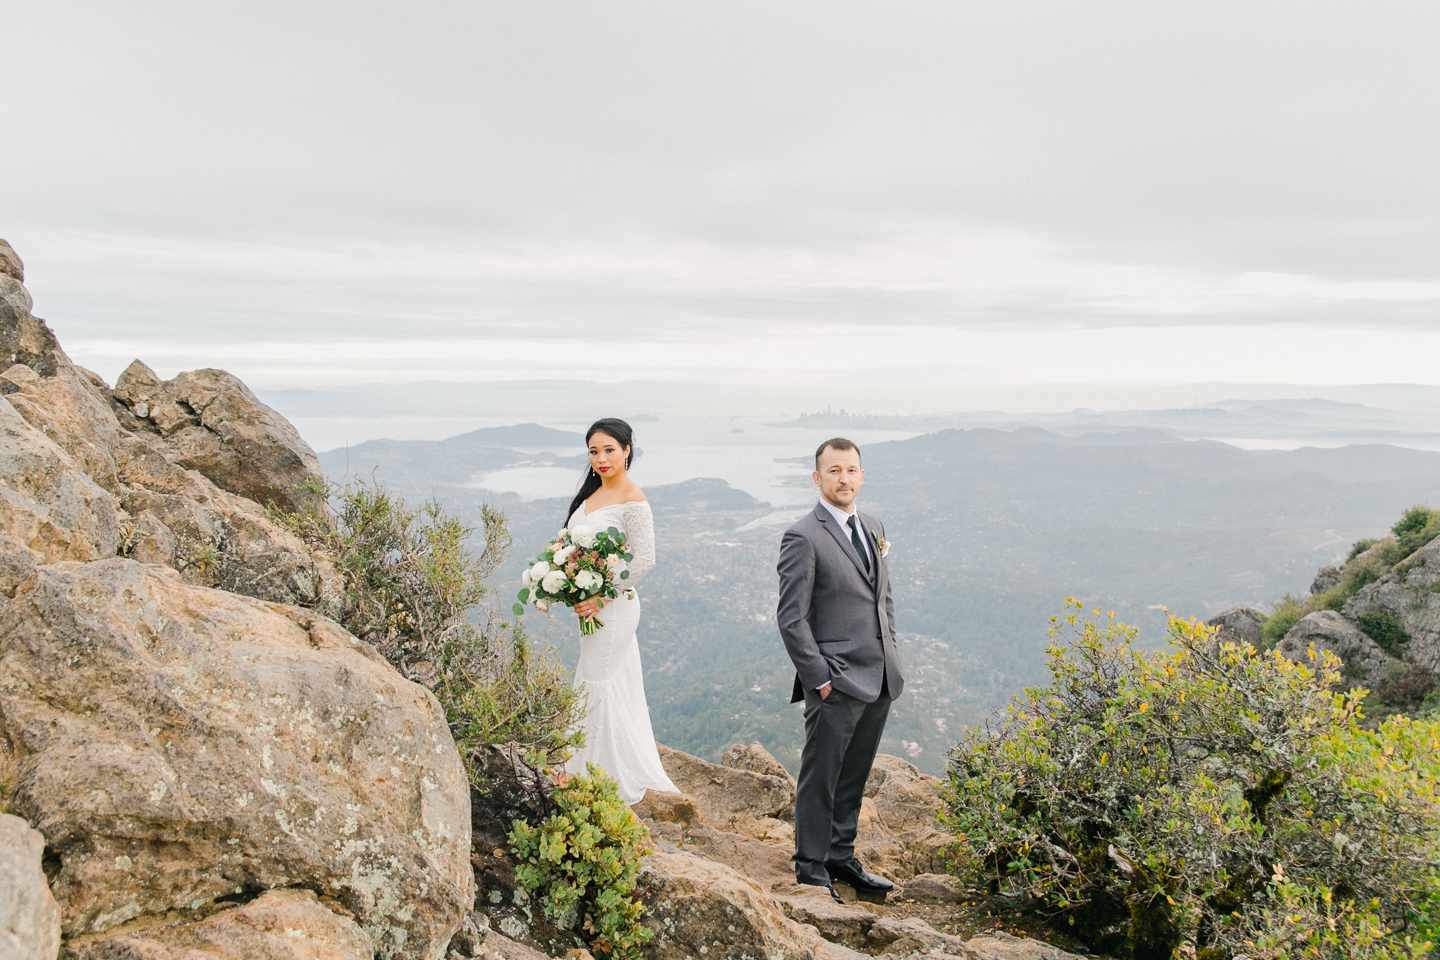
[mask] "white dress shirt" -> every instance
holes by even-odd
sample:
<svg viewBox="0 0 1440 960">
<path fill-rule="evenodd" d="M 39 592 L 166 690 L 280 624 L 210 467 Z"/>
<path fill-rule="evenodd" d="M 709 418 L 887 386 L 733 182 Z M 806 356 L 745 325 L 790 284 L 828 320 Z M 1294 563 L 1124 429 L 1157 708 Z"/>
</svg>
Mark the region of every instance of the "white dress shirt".
<svg viewBox="0 0 1440 960">
<path fill-rule="evenodd" d="M 850 535 L 849 524 L 850 517 L 854 516 L 866 557 L 873 568 L 874 560 L 873 553 L 870 548 L 869 538 L 863 522 L 860 518 L 852 504 L 852 510 L 848 513 L 821 498 L 820 503 L 841 526 L 847 539 Z M 830 685 L 828 681 L 815 689 L 819 690 Z"/>
<path fill-rule="evenodd" d="M 874 558 L 866 528 L 852 504 L 852 511 L 847 513 L 822 498 L 820 503 L 842 527 L 847 538 L 850 536 L 849 523 L 850 518 L 854 515 L 867 561 L 873 568 Z"/>
</svg>

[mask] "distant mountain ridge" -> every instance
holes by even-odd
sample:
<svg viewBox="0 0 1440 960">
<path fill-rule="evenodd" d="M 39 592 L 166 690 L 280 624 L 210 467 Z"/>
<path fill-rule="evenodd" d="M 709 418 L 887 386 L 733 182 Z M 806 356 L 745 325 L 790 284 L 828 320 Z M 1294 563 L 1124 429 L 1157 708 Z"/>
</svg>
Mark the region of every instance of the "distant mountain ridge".
<svg viewBox="0 0 1440 960">
<path fill-rule="evenodd" d="M 1202 616 L 1306 589 L 1317 565 L 1332 563 L 1357 539 L 1382 533 L 1402 511 L 1417 502 L 1440 503 L 1440 454 L 1381 445 L 1286 451 L 1250 451 L 1214 441 L 1186 441 L 1149 428 L 1068 436 L 1030 426 L 1019 430 L 953 429 L 864 446 L 866 509 L 883 518 L 894 547 L 891 558 L 902 650 L 914 674 L 882 748 L 934 772 L 961 726 L 977 723 L 1025 684 L 1042 680 L 1046 620 L 1069 594 L 1094 600 L 1158 637 L 1165 606 L 1182 615 Z M 780 532 L 806 505 L 778 509 L 715 478 L 645 487 L 656 515 L 660 564 L 640 587 L 646 611 L 640 630 L 648 697 L 660 741 L 714 760 L 729 742 L 758 740 L 788 765 L 795 762 L 800 719 L 786 701 L 792 672 L 774 625 L 776 551 Z M 510 514 L 515 554 L 500 574 L 502 592 L 516 589 L 521 558 L 532 557 L 563 520 L 565 498 L 530 500 L 464 485 L 479 472 L 521 465 L 582 466 L 581 454 L 544 456 L 486 444 L 499 434 L 479 432 L 481 441 L 383 441 L 351 447 L 350 465 L 415 498 L 434 495 L 466 517 L 488 501 Z M 530 628 L 557 642 L 572 660 L 579 652 L 571 618 L 562 611 L 547 620 L 527 615 Z M 328 472 L 336 451 L 320 456 Z"/>
</svg>

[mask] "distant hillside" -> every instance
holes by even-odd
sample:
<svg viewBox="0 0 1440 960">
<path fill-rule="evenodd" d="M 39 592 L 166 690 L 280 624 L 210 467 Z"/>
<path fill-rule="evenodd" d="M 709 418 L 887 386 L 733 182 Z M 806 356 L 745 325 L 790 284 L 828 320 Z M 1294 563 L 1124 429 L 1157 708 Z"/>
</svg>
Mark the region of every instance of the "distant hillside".
<svg viewBox="0 0 1440 960">
<path fill-rule="evenodd" d="M 1151 429 L 1070 436 L 1030 428 L 950 430 L 865 447 L 865 507 L 883 519 L 894 546 L 891 558 L 902 647 L 912 680 L 892 719 L 884 751 L 912 756 L 924 769 L 937 770 L 960 725 L 977 723 L 1023 685 L 1042 679 L 1047 617 L 1072 593 L 1117 611 L 1157 638 L 1165 605 L 1180 614 L 1201 616 L 1307 589 L 1317 566 L 1332 562 L 1361 537 L 1378 535 L 1414 502 L 1440 503 L 1440 454 L 1380 446 L 1254 452 L 1215 442 L 1189 442 Z M 787 765 L 798 759 L 799 715 L 787 703 L 791 673 L 774 626 L 776 549 L 782 528 L 804 508 L 778 511 L 717 479 L 648 488 L 655 509 L 660 547 L 659 565 L 641 587 L 646 609 L 640 636 L 657 736 L 680 749 L 714 758 L 729 742 L 758 739 Z M 579 455 L 546 457 L 496 445 L 492 434 L 469 446 L 455 439 L 434 443 L 383 441 L 351 448 L 350 463 L 374 464 L 379 478 L 412 496 L 438 495 L 463 515 L 488 499 L 510 513 L 516 538 L 515 556 L 500 576 L 512 579 L 564 519 L 565 499 L 523 501 L 460 485 L 481 470 L 544 462 L 580 467 Z M 532 612 L 529 626 L 557 641 L 572 660 L 579 653 L 570 616 L 553 614 L 554 630 Z M 320 458 L 328 472 L 343 461 L 333 450 Z"/>
<path fill-rule="evenodd" d="M 980 411 L 910 415 L 878 415 L 828 410 L 810 413 L 774 426 L 827 427 L 840 431 L 867 428 L 925 430 L 990 428 L 1008 430 L 1032 426 L 1070 436 L 1088 433 L 1111 433 L 1136 429 L 1165 431 L 1184 439 L 1248 439 L 1324 445 L 1392 443 L 1440 450 L 1440 432 L 1435 429 L 1440 408 L 1440 388 L 1390 386 L 1336 390 L 1353 395 L 1364 402 L 1343 402 L 1325 398 L 1231 399 L 1167 409 L 1101 410 L 1078 408 L 1069 411 L 1019 414 L 996 411 Z M 1374 403 L 1394 404 L 1394 409 L 1378 405 Z"/>
<path fill-rule="evenodd" d="M 318 455 L 322 468 L 333 479 L 345 476 L 378 476 L 411 495 L 446 497 L 450 488 L 463 486 L 485 472 L 518 466 L 559 466 L 580 468 L 584 462 L 582 434 L 552 429 L 533 423 L 483 428 L 438 441 L 402 440 L 371 440 L 354 446 L 328 450 Z"/>
</svg>

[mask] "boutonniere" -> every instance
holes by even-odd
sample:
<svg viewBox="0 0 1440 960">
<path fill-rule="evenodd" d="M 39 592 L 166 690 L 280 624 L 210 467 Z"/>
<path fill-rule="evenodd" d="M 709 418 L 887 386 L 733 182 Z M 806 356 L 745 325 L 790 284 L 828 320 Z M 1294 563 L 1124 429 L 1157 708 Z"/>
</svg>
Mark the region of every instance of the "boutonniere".
<svg viewBox="0 0 1440 960">
<path fill-rule="evenodd" d="M 890 549 L 890 543 L 885 537 L 876 537 L 876 543 L 879 554 L 882 558 L 887 557 Z"/>
</svg>

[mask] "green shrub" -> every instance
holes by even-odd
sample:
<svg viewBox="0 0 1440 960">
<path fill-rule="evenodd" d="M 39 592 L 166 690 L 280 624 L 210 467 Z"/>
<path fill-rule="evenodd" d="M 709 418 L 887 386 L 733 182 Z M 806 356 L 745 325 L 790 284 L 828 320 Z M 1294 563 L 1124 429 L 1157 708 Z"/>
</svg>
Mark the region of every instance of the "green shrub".
<svg viewBox="0 0 1440 960">
<path fill-rule="evenodd" d="M 645 912 L 643 904 L 631 896 L 637 883 L 641 859 L 648 854 L 646 829 L 617 793 L 616 783 L 594 765 L 587 765 L 587 775 L 560 780 L 549 798 L 555 812 L 536 826 L 517 819 L 509 838 L 512 849 L 521 862 L 515 869 L 516 880 L 525 891 L 540 898 L 545 914 L 563 928 L 579 928 L 591 936 L 590 945 L 595 951 L 620 960 L 640 958 L 640 948 L 653 933 L 640 922 Z"/>
<path fill-rule="evenodd" d="M 321 489 L 334 511 L 281 515 L 276 518 L 312 546 L 328 554 L 342 577 L 343 591 L 334 615 L 345 629 L 374 646 L 403 676 L 432 688 L 444 709 L 468 768 L 476 750 L 485 744 L 513 741 L 557 759 L 582 740 L 576 728 L 582 706 L 564 669 L 549 650 L 533 648 L 520 625 L 508 622 L 498 608 L 487 580 L 507 556 L 511 541 L 504 513 L 482 506 L 480 530 L 461 521 L 432 499 L 415 512 L 382 485 L 356 481 L 345 485 L 325 484 Z M 478 531 L 483 541 L 479 553 L 469 544 Z"/>
<path fill-rule="evenodd" d="M 1358 616 L 1356 623 L 1358 628 L 1392 656 L 1399 657 L 1403 654 L 1403 649 L 1410 641 L 1410 636 L 1401 623 L 1393 616 L 1378 606 L 1371 606 Z"/>
<path fill-rule="evenodd" d="M 1261 627 L 1261 643 L 1266 650 L 1273 649 L 1304 615 L 1312 611 L 1309 607 L 1311 598 L 1300 599 L 1288 594 L 1273 605 L 1271 610 Z"/>
<path fill-rule="evenodd" d="M 1440 772 L 1440 725 L 1393 717 L 1374 731 L 1363 731 L 1354 694 L 1337 694 L 1339 660 L 1312 652 L 1308 665 L 1213 640 L 1213 631 L 1196 622 L 1171 619 L 1171 649 L 1143 654 L 1132 647 L 1136 630 L 1105 617 L 1085 618 L 1077 605 L 1053 624 L 1057 642 L 1048 652 L 1053 681 L 1016 699 L 997 723 L 971 734 L 953 749 L 947 770 L 945 819 L 959 836 L 958 861 L 969 864 L 993 893 L 1030 894 L 1059 923 L 1096 951 L 1137 960 L 1172 957 L 1192 948 L 1205 960 L 1249 953 L 1280 902 L 1276 867 L 1295 885 L 1330 891 L 1337 905 L 1364 904 L 1387 929 L 1401 929 L 1423 899 L 1426 864 L 1440 855 L 1436 779 Z"/>
<path fill-rule="evenodd" d="M 1352 547 L 1346 559 L 1347 564 L 1379 542 L 1372 538 L 1366 538 L 1355 542 Z"/>
<path fill-rule="evenodd" d="M 1432 510 L 1420 504 L 1409 509 L 1401 519 L 1392 528 L 1403 554 L 1402 559 L 1412 554 L 1440 536 L 1440 510 Z"/>
</svg>

